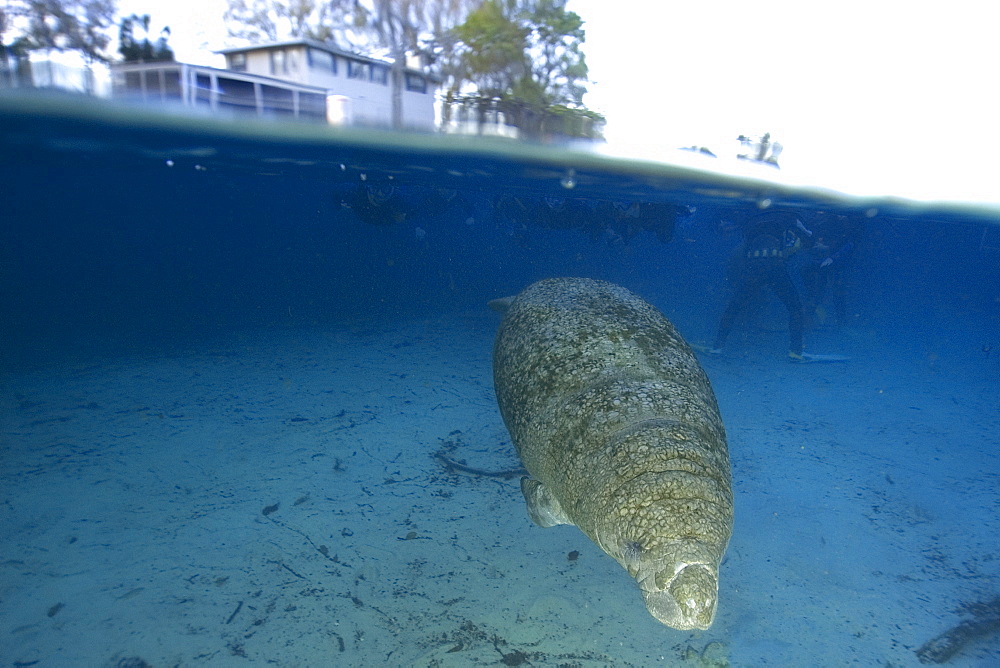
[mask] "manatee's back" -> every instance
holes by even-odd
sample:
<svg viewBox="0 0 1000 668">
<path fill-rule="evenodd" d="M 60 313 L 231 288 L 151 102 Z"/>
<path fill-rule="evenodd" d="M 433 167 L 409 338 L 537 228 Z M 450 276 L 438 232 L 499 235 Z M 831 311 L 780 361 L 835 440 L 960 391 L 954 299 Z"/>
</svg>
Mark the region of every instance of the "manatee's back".
<svg viewBox="0 0 1000 668">
<path fill-rule="evenodd" d="M 588 444 L 594 448 L 607 439 L 602 438 L 638 419 L 668 416 L 685 423 L 701 425 L 725 449 L 725 438 L 712 388 L 689 347 L 659 311 L 624 288 L 605 282 L 579 278 L 560 278 L 540 281 L 528 287 L 508 304 L 494 346 L 494 379 L 500 411 L 528 472 L 549 486 L 555 483 L 546 472 L 554 465 L 559 478 L 567 458 L 586 457 Z M 577 415 L 595 414 L 584 435 L 571 426 Z M 659 383 L 633 401 L 627 388 Z M 670 395 L 666 402 L 656 400 L 664 394 Z M 617 388 L 624 392 L 610 397 Z"/>
</svg>

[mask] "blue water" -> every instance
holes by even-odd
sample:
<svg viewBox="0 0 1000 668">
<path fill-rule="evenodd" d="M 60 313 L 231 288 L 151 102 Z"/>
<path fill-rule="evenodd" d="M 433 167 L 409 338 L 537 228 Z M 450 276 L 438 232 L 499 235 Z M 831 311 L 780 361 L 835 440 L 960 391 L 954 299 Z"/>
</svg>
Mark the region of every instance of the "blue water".
<svg viewBox="0 0 1000 668">
<path fill-rule="evenodd" d="M 961 208 L 851 199 L 746 181 L 720 184 L 717 176 L 599 158 L 585 152 L 311 129 L 225 124 L 111 109 L 83 100 L 0 100 L 0 370 L 3 379 L 0 552 L 0 659 L 6 665 L 283 665 L 665 665 L 721 665 L 693 658 L 718 641 L 731 665 L 916 665 L 915 648 L 972 615 L 961 606 L 1000 597 L 997 531 L 1000 220 Z M 430 455 L 445 446 L 472 465 L 495 470 L 518 465 L 491 396 L 490 347 L 498 320 L 483 305 L 547 276 L 585 276 L 621 283 L 660 308 L 692 343 L 710 343 L 729 294 L 725 268 L 740 236 L 721 222 L 755 211 L 765 198 L 775 207 L 863 216 L 864 231 L 846 273 L 846 322 L 821 321 L 806 332 L 806 351 L 850 356 L 842 364 L 789 365 L 785 310 L 766 300 L 736 326 L 723 356 L 703 359 L 730 434 L 738 521 L 724 569 L 719 618 L 709 632 L 674 632 L 650 619 L 630 578 L 572 527 L 542 530 L 529 524 L 515 480 L 448 475 Z M 600 220 L 615 201 L 684 207 L 670 235 Z M 999 665 L 1000 641 L 987 633 L 958 652 L 955 665 Z M 396 200 L 395 216 L 365 217 L 363 199 L 373 185 Z M 569 206 L 580 214 L 542 216 Z M 512 200 L 537 207 L 512 213 Z"/>
</svg>

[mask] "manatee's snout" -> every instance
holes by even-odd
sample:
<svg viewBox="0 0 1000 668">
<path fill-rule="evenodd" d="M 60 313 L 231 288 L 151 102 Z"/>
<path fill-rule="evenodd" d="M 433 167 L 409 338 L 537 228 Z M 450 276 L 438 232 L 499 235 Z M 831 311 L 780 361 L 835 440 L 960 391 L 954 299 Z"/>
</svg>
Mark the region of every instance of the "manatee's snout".
<svg viewBox="0 0 1000 668">
<path fill-rule="evenodd" d="M 640 583 L 646 606 L 651 615 L 662 623 L 678 630 L 705 630 L 711 626 L 716 612 L 718 593 L 718 576 L 716 571 L 705 564 L 686 564 L 676 570 L 672 569 L 661 571 L 651 578 Z"/>
</svg>

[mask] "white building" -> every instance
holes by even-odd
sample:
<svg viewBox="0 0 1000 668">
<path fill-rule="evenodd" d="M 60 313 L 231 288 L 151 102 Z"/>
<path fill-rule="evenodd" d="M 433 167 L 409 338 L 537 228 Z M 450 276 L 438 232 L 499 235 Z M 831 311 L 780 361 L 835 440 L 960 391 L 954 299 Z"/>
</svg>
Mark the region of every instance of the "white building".
<svg viewBox="0 0 1000 668">
<path fill-rule="evenodd" d="M 331 98 L 328 109 L 331 121 L 362 125 L 387 126 L 391 124 L 392 92 L 390 81 L 390 63 L 380 60 L 343 51 L 326 44 L 310 40 L 295 40 L 224 49 L 218 52 L 226 56 L 227 70 L 270 77 L 325 89 Z M 439 80 L 428 73 L 408 66 L 402 74 L 402 117 L 404 127 L 431 130 L 435 124 L 434 102 Z"/>
<path fill-rule="evenodd" d="M 329 45 L 309 40 L 294 40 L 220 50 L 226 59 L 227 69 L 221 69 L 173 62 L 112 64 L 113 95 L 151 103 L 178 104 L 219 113 L 250 114 L 265 117 L 291 117 L 307 120 L 325 120 L 329 123 L 388 127 L 392 120 L 392 89 L 390 83 L 390 64 L 384 61 L 342 51 Z M 402 125 L 409 129 L 433 130 L 435 126 L 435 93 L 440 80 L 426 72 L 408 67 L 402 72 Z"/>
</svg>

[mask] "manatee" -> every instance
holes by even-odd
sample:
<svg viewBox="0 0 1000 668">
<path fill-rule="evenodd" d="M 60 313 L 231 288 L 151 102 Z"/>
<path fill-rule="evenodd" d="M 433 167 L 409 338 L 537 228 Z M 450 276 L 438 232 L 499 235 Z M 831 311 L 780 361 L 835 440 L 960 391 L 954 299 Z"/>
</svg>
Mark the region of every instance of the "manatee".
<svg viewBox="0 0 1000 668">
<path fill-rule="evenodd" d="M 708 629 L 717 609 L 719 567 L 733 528 L 733 504 L 730 467 L 724 427 L 710 383 L 691 350 L 671 323 L 654 307 L 620 285 L 583 278 L 553 278 L 534 283 L 517 296 L 491 302 L 490 306 L 504 313 L 494 346 L 494 384 L 500 412 L 527 473 L 520 483 L 530 518 L 544 528 L 566 523 L 578 527 L 637 581 L 649 613 L 663 624 L 681 630 Z"/>
</svg>

